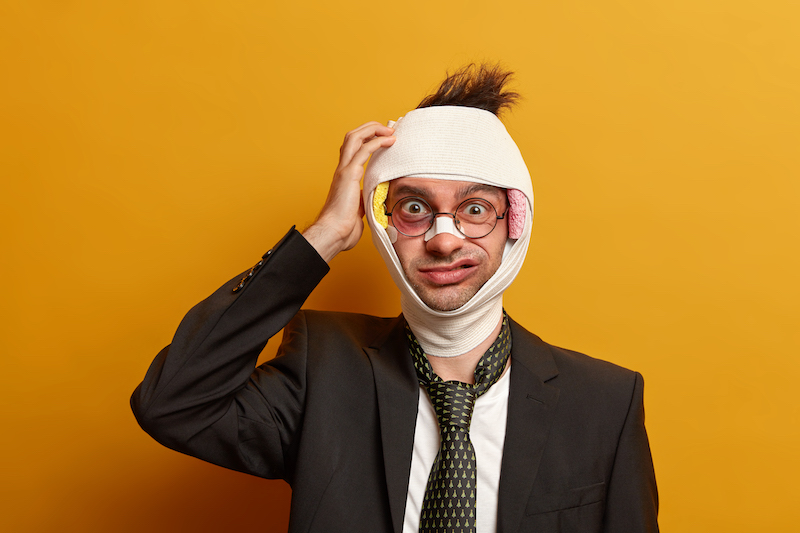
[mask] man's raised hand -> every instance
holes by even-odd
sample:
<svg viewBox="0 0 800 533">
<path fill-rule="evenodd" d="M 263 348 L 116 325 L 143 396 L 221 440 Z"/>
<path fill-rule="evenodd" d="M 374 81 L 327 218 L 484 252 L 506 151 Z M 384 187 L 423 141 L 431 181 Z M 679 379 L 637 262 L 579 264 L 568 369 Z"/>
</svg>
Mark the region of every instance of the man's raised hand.
<svg viewBox="0 0 800 533">
<path fill-rule="evenodd" d="M 356 245 L 362 234 L 364 209 L 361 193 L 361 182 L 364 172 L 364 166 L 371 154 L 380 148 L 391 146 L 395 141 L 394 130 L 377 122 L 368 122 L 347 133 L 340 149 L 340 157 L 327 198 L 315 222 L 303 232 L 304 236 L 327 263 L 338 253 L 350 249 Z"/>
</svg>

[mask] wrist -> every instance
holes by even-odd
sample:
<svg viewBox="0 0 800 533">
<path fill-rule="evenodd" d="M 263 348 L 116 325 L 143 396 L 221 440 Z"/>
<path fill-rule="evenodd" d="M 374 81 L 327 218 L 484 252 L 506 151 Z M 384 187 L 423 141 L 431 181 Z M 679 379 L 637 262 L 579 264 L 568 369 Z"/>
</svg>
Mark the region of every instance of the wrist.
<svg viewBox="0 0 800 533">
<path fill-rule="evenodd" d="M 341 237 L 336 233 L 317 221 L 301 232 L 303 236 L 322 258 L 327 264 L 340 252 L 344 249 Z"/>
</svg>

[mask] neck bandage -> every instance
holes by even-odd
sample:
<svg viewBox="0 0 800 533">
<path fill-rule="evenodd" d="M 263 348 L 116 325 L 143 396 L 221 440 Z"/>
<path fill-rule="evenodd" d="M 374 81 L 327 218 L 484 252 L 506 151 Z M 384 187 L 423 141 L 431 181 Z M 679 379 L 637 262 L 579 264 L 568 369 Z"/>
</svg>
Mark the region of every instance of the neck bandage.
<svg viewBox="0 0 800 533">
<path fill-rule="evenodd" d="M 365 206 L 373 206 L 365 211 L 374 244 L 384 260 L 395 283 L 401 291 L 401 305 L 405 318 L 426 354 L 442 357 L 451 357 L 461 355 L 476 347 L 488 337 L 502 319 L 502 294 L 510 285 L 522 267 L 530 240 L 533 212 L 533 191 L 529 172 L 516 145 L 501 122 L 493 113 L 475 108 L 456 106 L 438 106 L 412 110 L 394 124 L 396 141 L 391 147 L 380 149 L 373 154 L 365 174 L 363 192 Z M 467 303 L 454 311 L 437 311 L 430 308 L 422 301 L 408 282 L 392 244 L 397 238 L 396 230 L 388 224 L 383 209 L 387 188 L 379 185 L 401 177 L 408 177 L 475 182 L 507 189 L 510 207 L 508 216 L 509 238 L 500 267 Z M 422 237 L 426 242 L 442 231 L 463 237 L 448 216 L 436 217 L 433 227 Z"/>
</svg>

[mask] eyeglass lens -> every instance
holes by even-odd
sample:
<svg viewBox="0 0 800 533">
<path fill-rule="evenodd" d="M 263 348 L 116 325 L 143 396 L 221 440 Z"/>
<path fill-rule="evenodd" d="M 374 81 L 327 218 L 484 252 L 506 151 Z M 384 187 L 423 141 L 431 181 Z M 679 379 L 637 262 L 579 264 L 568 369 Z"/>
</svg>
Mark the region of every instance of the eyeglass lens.
<svg viewBox="0 0 800 533">
<path fill-rule="evenodd" d="M 400 200 L 396 203 L 391 213 L 392 224 L 402 234 L 413 237 L 424 234 L 431 226 L 435 215 L 446 215 L 453 216 L 453 213 L 435 213 L 425 200 L 415 197 L 408 197 Z M 474 198 L 463 201 L 457 208 L 455 214 L 455 222 L 457 227 L 466 237 L 475 238 L 483 237 L 493 230 L 497 222 L 497 212 L 492 204 L 482 199 Z"/>
</svg>

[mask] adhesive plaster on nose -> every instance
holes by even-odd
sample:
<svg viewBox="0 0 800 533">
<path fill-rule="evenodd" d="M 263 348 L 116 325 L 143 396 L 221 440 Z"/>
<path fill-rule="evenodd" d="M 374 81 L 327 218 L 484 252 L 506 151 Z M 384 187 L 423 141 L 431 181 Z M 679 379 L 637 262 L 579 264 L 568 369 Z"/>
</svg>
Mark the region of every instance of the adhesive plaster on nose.
<svg viewBox="0 0 800 533">
<path fill-rule="evenodd" d="M 464 235 L 455 227 L 454 219 L 449 216 L 439 216 L 434 218 L 433 226 L 424 234 L 424 241 L 427 242 L 440 233 L 449 233 L 455 235 L 461 239 L 465 239 Z"/>
</svg>

